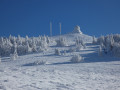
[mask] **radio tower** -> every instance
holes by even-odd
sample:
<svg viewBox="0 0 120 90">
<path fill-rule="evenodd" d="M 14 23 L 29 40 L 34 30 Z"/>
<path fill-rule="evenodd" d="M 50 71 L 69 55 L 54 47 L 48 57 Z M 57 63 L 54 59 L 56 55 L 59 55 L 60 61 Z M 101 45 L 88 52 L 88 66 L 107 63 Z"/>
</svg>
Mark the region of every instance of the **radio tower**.
<svg viewBox="0 0 120 90">
<path fill-rule="evenodd" d="M 52 22 L 50 22 L 50 35 L 52 38 Z"/>
<path fill-rule="evenodd" d="M 60 27 L 60 36 L 61 34 L 61 23 L 59 23 Z"/>
</svg>

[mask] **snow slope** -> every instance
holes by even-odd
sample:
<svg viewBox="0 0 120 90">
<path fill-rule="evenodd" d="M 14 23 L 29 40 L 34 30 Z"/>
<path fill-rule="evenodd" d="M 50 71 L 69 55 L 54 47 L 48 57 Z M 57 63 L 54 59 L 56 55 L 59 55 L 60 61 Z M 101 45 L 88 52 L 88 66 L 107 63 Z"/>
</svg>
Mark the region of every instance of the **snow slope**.
<svg viewBox="0 0 120 90">
<path fill-rule="evenodd" d="M 70 33 L 68 34 L 67 34 L 59 36 L 53 36 L 52 39 L 59 39 L 61 37 L 65 38 L 69 41 L 73 41 L 77 38 L 79 38 L 86 42 L 92 42 L 93 38 L 92 40 L 92 37 L 84 34 L 74 33 Z"/>
<path fill-rule="evenodd" d="M 70 48 L 74 46 L 74 39 L 72 38 L 76 38 L 78 36 L 85 38 L 90 42 L 92 39 L 92 37 L 85 35 L 79 36 L 81 35 L 76 34 L 67 34 L 69 35 L 64 35 L 61 37 L 65 37 L 69 43 L 69 46 L 64 47 L 56 47 L 53 43 L 53 46 L 51 43 L 49 50 L 41 53 L 37 53 L 20 56 L 14 61 L 7 57 L 2 58 L 2 61 L 0 65 L 0 90 L 120 90 L 120 59 L 111 56 L 103 55 L 102 57 L 98 56 L 97 51 L 98 53 L 98 45 L 93 45 L 90 43 L 87 44 L 87 48 L 82 50 L 78 52 L 68 52 L 64 55 L 54 55 L 54 51 L 56 48 L 60 50 L 61 52 L 66 49 L 66 51 Z M 80 63 L 71 63 L 70 60 L 74 54 L 75 55 L 82 55 L 80 56 L 84 57 L 84 61 Z M 44 65 L 40 65 L 32 64 L 36 61 L 40 61 L 42 60 L 48 62 Z M 52 37 L 52 39 L 56 39 L 60 37 L 58 36 L 54 37 Z M 89 37 L 89 41 L 88 39 L 87 37 Z"/>
</svg>

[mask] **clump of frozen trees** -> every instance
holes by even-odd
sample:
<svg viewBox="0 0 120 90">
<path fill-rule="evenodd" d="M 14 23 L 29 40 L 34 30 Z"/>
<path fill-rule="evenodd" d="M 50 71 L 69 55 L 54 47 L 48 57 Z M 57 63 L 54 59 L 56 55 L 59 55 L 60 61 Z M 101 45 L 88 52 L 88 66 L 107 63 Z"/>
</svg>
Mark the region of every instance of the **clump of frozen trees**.
<svg viewBox="0 0 120 90">
<path fill-rule="evenodd" d="M 80 48 L 81 49 L 85 49 L 86 48 L 86 44 L 85 43 L 82 39 L 78 38 L 77 38 L 75 43 L 76 47 Z"/>
<path fill-rule="evenodd" d="M 56 46 L 61 47 L 67 46 L 66 39 L 61 37 L 57 40 L 56 41 Z"/>
<path fill-rule="evenodd" d="M 55 55 L 61 55 L 61 54 L 59 50 L 60 49 L 55 49 Z"/>
<path fill-rule="evenodd" d="M 84 41 L 80 38 L 76 38 L 75 43 L 75 47 L 69 47 L 71 48 L 67 51 L 72 52 L 79 52 L 81 50 L 86 48 L 86 45 Z"/>
<path fill-rule="evenodd" d="M 27 35 L 24 39 L 22 36 L 21 38 L 19 34 L 18 37 L 12 36 L 11 35 L 7 38 L 8 37 L 0 37 L 0 56 L 11 56 L 11 58 L 16 59 L 14 58 L 18 56 L 16 55 L 23 55 L 28 53 L 39 52 L 43 52 L 41 51 L 47 50 L 49 42 L 50 42 L 49 37 L 45 36 L 33 37 L 29 38 Z"/>
<path fill-rule="evenodd" d="M 84 59 L 82 56 L 78 55 L 74 55 L 71 59 L 70 61 L 73 63 L 78 63 L 83 61 Z"/>
<path fill-rule="evenodd" d="M 92 43 L 95 44 L 97 43 L 97 40 L 95 36 L 92 37 L 93 39 Z"/>
<path fill-rule="evenodd" d="M 119 57 L 120 57 L 120 34 L 113 34 L 115 35 L 110 34 L 112 35 L 102 36 L 101 37 L 97 39 L 97 43 L 101 45 L 100 46 L 99 53 L 104 52 L 106 54 L 112 53 L 112 55 Z"/>
</svg>

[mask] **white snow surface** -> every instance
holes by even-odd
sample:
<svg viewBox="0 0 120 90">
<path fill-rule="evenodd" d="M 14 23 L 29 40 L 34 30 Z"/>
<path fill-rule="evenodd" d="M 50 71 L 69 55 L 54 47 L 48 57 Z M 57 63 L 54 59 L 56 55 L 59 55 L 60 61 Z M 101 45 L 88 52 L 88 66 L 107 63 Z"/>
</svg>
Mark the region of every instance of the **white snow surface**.
<svg viewBox="0 0 120 90">
<path fill-rule="evenodd" d="M 56 36 L 50 37 L 54 40 L 56 40 L 60 38 L 61 37 L 66 39 L 67 43 L 69 43 L 69 44 L 74 42 L 71 41 L 74 41 L 78 38 L 84 41 L 85 42 L 92 42 L 93 41 L 93 37 L 91 36 L 89 36 L 85 34 L 74 33 L 70 33 L 68 34 L 67 34 L 59 36 Z"/>
<path fill-rule="evenodd" d="M 55 44 L 54 39 L 58 39 L 60 37 L 56 36 L 51 38 L 52 40 L 50 46 L 48 50 L 41 53 L 36 53 L 20 56 L 15 60 L 11 60 L 10 57 L 5 57 L 1 58 L 0 69 L 0 90 L 120 90 L 120 58 L 116 58 L 111 56 L 105 55 L 104 55 L 100 57 L 97 52 L 98 52 L 99 46 L 97 45 L 92 45 L 90 42 L 92 41 L 92 37 L 82 34 L 84 35 L 74 34 L 66 34 L 68 35 L 64 35 L 60 36 L 63 37 L 67 38 L 67 41 L 69 46 L 61 47 L 56 47 Z M 59 49 L 62 53 L 63 50 L 67 50 L 72 47 L 73 47 L 74 41 L 73 37 L 74 38 L 79 37 L 77 36 L 81 37 L 88 42 L 86 45 L 86 49 L 82 49 L 81 51 L 77 52 L 67 52 L 64 56 L 63 54 L 59 55 L 55 55 L 54 52 L 55 49 Z M 70 61 L 73 55 L 79 55 L 83 57 L 84 57 L 84 61 L 79 63 L 71 63 Z M 42 61 L 47 62 L 44 64 L 36 64 L 37 61 Z"/>
</svg>

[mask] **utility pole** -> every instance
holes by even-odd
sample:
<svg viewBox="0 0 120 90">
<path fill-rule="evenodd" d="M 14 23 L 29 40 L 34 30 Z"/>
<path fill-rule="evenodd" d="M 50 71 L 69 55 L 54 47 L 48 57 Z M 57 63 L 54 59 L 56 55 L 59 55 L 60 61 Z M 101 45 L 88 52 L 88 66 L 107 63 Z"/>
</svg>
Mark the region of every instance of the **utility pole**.
<svg viewBox="0 0 120 90">
<path fill-rule="evenodd" d="M 52 38 L 52 22 L 50 22 L 50 35 Z"/>
<path fill-rule="evenodd" d="M 61 34 L 61 23 L 59 23 L 60 27 L 60 36 Z"/>
</svg>

